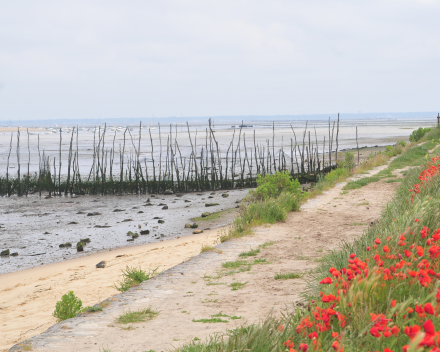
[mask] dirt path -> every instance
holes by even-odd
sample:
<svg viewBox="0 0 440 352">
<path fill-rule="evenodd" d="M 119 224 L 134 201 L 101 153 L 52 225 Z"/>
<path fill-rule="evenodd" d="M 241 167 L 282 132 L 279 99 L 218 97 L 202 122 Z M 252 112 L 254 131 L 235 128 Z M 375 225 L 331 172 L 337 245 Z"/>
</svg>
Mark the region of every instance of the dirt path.
<svg viewBox="0 0 440 352">
<path fill-rule="evenodd" d="M 196 339 L 206 339 L 209 334 L 226 331 L 246 323 L 253 323 L 265 317 L 272 311 L 277 314 L 296 301 L 304 287 L 303 279 L 275 280 L 274 275 L 280 273 L 305 273 L 318 265 L 317 259 L 327 251 L 337 247 L 341 240 L 349 241 L 362 233 L 373 221 L 379 218 L 382 211 L 393 195 L 397 183 L 380 182 L 343 194 L 341 184 L 305 204 L 300 212 L 290 214 L 286 222 L 255 229 L 255 235 L 223 243 L 216 247 L 221 253 L 205 253 L 180 264 L 133 289 L 113 297 L 110 304 L 101 312 L 88 314 L 56 324 L 43 333 L 26 341 L 27 346 L 32 346 L 33 351 L 98 351 L 105 348 L 113 352 L 128 351 L 165 351 Z M 266 260 L 266 264 L 252 264 L 249 271 L 237 269 L 224 269 L 221 264 L 230 261 L 236 261 L 240 253 L 257 248 L 268 242 L 276 242 L 269 246 L 260 247 L 260 254 L 247 260 L 252 262 L 256 259 Z M 159 315 L 151 321 L 124 325 L 116 324 L 115 319 L 126 312 L 145 308 L 150 306 L 159 311 Z M 115 281 L 106 268 L 101 271 L 89 269 L 95 274 L 76 278 L 93 293 L 93 287 L 110 286 Z M 194 322 L 193 320 L 208 319 L 221 312 L 225 323 L 212 323 Z M 161 256 L 173 257 L 179 255 L 180 247 L 163 248 Z M 27 310 L 22 321 L 30 321 L 40 311 L 37 305 L 33 311 Z M 149 252 L 141 266 L 151 266 Z M 190 242 L 186 246 L 200 249 L 201 245 Z M 70 269 L 79 270 L 82 265 L 80 261 Z M 19 351 L 23 344 L 12 347 L 11 351 Z M 231 289 L 241 283 L 245 284 L 239 290 Z M 3 323 L 2 329 L 9 326 L 10 322 Z M 375 174 L 385 167 L 374 169 Z M 100 278 L 96 285 L 92 280 Z M 85 304 L 95 303 L 88 299 Z M 61 286 L 67 292 L 69 287 Z M 82 299 L 80 292 L 74 291 Z M 10 309 L 17 304 L 9 304 Z M 140 257 L 136 264 L 142 262 Z M 35 293 L 36 301 L 39 293 Z M 99 300 L 95 293 L 95 301 Z"/>
</svg>

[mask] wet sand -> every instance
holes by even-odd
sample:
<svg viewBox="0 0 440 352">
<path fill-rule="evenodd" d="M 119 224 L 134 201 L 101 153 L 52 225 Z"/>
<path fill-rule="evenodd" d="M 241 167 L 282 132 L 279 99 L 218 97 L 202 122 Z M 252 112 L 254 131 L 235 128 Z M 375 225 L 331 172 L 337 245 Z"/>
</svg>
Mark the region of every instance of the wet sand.
<svg viewBox="0 0 440 352">
<path fill-rule="evenodd" d="M 0 250 L 10 249 L 10 253 L 18 253 L 18 256 L 0 257 L 0 274 L 16 271 L 51 263 L 88 255 L 107 249 L 158 242 L 192 234 L 194 229 L 184 229 L 185 223 L 192 223 L 192 218 L 199 217 L 205 212 L 218 212 L 236 207 L 238 202 L 248 194 L 248 190 L 225 191 L 150 196 L 146 195 L 107 196 L 56 197 L 48 198 L 35 196 L 23 197 L 0 198 Z M 215 221 L 199 221 L 200 229 L 223 226 L 235 218 L 235 211 L 227 211 Z M 77 252 L 76 247 L 77 242 L 88 237 L 91 242 L 86 245 L 84 252 Z M 59 244 L 72 243 L 71 248 L 60 248 Z M 140 235 L 132 241 L 132 236 L 128 235 L 129 231 Z M 206 203 L 219 203 L 215 206 L 206 207 Z M 149 234 L 142 235 L 141 231 L 150 230 Z M 225 199 L 221 194 L 229 194 Z M 166 205 L 169 209 L 163 209 Z M 88 216 L 94 213 L 98 215 Z"/>
</svg>

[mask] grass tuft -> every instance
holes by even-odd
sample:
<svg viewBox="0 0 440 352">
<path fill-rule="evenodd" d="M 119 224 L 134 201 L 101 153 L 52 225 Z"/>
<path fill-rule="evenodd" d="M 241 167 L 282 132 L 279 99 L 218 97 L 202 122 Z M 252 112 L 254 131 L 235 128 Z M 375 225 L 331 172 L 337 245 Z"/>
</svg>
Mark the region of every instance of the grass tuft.
<svg viewBox="0 0 440 352">
<path fill-rule="evenodd" d="M 276 274 L 274 278 L 276 280 L 281 280 L 294 279 L 298 279 L 303 277 L 303 275 L 302 274 L 292 273 L 287 273 L 283 274 L 279 273 L 280 274 Z"/>
<path fill-rule="evenodd" d="M 117 322 L 123 324 L 142 322 L 146 321 L 151 320 L 159 314 L 159 312 L 154 310 L 150 307 L 136 311 L 129 311 L 119 317 L 118 316 Z"/>
</svg>

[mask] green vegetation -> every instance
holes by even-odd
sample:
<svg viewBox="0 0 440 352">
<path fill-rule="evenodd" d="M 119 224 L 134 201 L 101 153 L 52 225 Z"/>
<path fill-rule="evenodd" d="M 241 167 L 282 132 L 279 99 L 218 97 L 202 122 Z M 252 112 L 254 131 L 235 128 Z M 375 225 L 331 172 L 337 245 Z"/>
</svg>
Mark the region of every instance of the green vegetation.
<svg viewBox="0 0 440 352">
<path fill-rule="evenodd" d="M 121 324 L 126 324 L 131 323 L 142 322 L 146 321 L 151 320 L 159 314 L 159 312 L 154 310 L 150 307 L 148 307 L 148 308 L 135 311 L 129 311 L 119 317 L 118 316 L 117 322 Z"/>
<path fill-rule="evenodd" d="M 151 270 L 147 273 L 139 267 L 140 268 L 131 267 L 127 266 L 125 270 L 122 268 L 122 280 L 115 283 L 114 288 L 121 292 L 125 292 L 132 287 L 138 285 L 142 282 L 148 280 L 154 276 L 157 270 L 158 269 Z"/>
<path fill-rule="evenodd" d="M 378 182 L 382 178 L 378 176 L 373 176 L 371 177 L 367 177 L 359 179 L 360 180 L 352 181 L 348 182 L 347 185 L 345 185 L 343 189 L 345 190 L 349 190 L 356 189 L 360 188 L 374 182 Z"/>
<path fill-rule="evenodd" d="M 419 129 L 413 131 L 410 136 L 409 138 L 410 142 L 417 142 L 429 132 L 431 131 L 431 128 L 424 128 L 420 127 Z"/>
<path fill-rule="evenodd" d="M 194 319 L 191 321 L 195 322 L 210 323 L 228 323 L 228 320 L 224 320 L 220 318 L 211 318 L 209 319 L 197 319 L 199 320 Z"/>
<path fill-rule="evenodd" d="M 196 217 L 191 219 L 191 221 L 198 222 L 203 222 L 216 220 L 228 214 L 236 212 L 236 209 L 234 208 L 230 208 L 232 209 L 228 209 L 221 211 L 211 213 L 211 214 L 204 217 Z"/>
<path fill-rule="evenodd" d="M 243 283 L 239 282 L 234 282 L 230 284 L 231 288 L 231 290 L 238 290 L 243 288 L 247 283 L 248 282 Z"/>
<path fill-rule="evenodd" d="M 283 274 L 279 273 L 280 274 L 276 274 L 274 278 L 276 280 L 282 280 L 293 279 L 297 279 L 302 278 L 303 275 L 295 273 L 287 273 Z"/>
<path fill-rule="evenodd" d="M 252 250 L 252 248 L 250 251 L 241 253 L 240 252 L 239 257 L 243 257 L 256 256 L 259 252 L 260 254 L 260 249 L 256 249 Z"/>
<path fill-rule="evenodd" d="M 69 293 L 62 296 L 61 301 L 56 302 L 56 307 L 54 313 L 53 311 L 53 315 L 57 320 L 59 322 L 76 316 L 82 312 L 82 301 L 74 295 L 73 291 L 70 291 Z"/>
<path fill-rule="evenodd" d="M 201 253 L 209 252 L 222 253 L 222 251 L 212 246 L 207 245 L 203 245 L 201 251 Z"/>
</svg>

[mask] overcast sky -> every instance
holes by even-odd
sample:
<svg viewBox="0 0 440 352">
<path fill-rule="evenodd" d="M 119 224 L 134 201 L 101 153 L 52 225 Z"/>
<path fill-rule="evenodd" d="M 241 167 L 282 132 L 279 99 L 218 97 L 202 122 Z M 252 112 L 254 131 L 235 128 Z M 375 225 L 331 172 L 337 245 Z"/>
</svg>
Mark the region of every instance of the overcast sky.
<svg viewBox="0 0 440 352">
<path fill-rule="evenodd" d="M 0 120 L 71 118 L 96 118 L 135 117 L 305 114 L 339 112 L 377 112 L 436 111 L 440 108 L 440 0 L 296 1 L 292 0 L 150 1 L 58 1 L 0 1 Z"/>
</svg>

